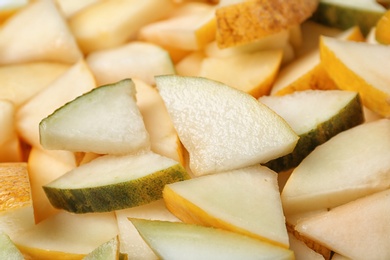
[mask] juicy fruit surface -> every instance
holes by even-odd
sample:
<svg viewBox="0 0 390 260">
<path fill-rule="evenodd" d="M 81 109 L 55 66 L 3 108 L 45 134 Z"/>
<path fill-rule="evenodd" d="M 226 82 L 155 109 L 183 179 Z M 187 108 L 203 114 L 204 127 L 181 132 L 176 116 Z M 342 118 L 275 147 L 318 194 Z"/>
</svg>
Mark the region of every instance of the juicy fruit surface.
<svg viewBox="0 0 390 260">
<path fill-rule="evenodd" d="M 203 78 L 172 76 L 168 75 L 156 77 L 157 87 L 164 101 L 180 139 L 190 155 L 190 168 L 195 175 L 201 175 L 230 170 L 263 162 L 288 153 L 293 149 L 298 139 L 297 135 L 293 132 L 288 124 L 274 112 L 259 102 L 250 95 L 218 82 Z M 278 131 L 277 137 L 273 134 Z"/>
<path fill-rule="evenodd" d="M 40 140 L 42 145 L 47 149 L 56 149 L 85 152 L 93 152 L 103 154 L 122 154 L 133 153 L 141 149 L 149 149 L 150 143 L 149 136 L 145 128 L 139 109 L 136 104 L 135 99 L 135 88 L 134 84 L 129 78 L 116 83 L 96 88 L 68 103 L 40 122 Z"/>
<path fill-rule="evenodd" d="M 322 145 L 317 147 L 311 154 L 307 156 L 297 168 L 295 168 L 285 186 L 281 195 L 284 208 L 286 214 L 292 214 L 317 209 L 332 208 L 363 196 L 386 189 L 390 186 L 390 155 L 389 151 L 390 143 L 390 121 L 386 119 L 376 121 L 360 125 L 343 132 L 337 135 Z M 363 167 L 359 162 L 365 162 Z"/>
<path fill-rule="evenodd" d="M 258 165 L 233 171 L 203 176 L 178 183 L 169 184 L 164 188 L 163 195 L 164 200 L 168 209 L 184 222 L 216 227 L 229 230 L 263 240 L 283 247 L 288 248 L 288 241 L 287 232 L 283 215 L 282 208 L 277 181 L 277 174 L 267 168 Z"/>
<path fill-rule="evenodd" d="M 341 41 L 337 39 L 333 39 L 329 37 L 322 37 L 320 45 L 321 60 L 324 65 L 327 72 L 336 83 L 340 89 L 347 90 L 358 91 L 361 96 L 363 104 L 373 111 L 385 117 L 390 115 L 390 108 L 389 101 L 390 90 L 389 86 L 390 78 L 387 67 L 387 63 L 390 58 L 390 50 L 387 46 L 356 42 Z"/>
<path fill-rule="evenodd" d="M 324 143 L 332 137 L 341 132 L 351 128 L 364 122 L 364 117 L 362 105 L 358 93 L 351 91 L 329 90 L 325 91 L 317 90 L 305 90 L 296 92 L 282 96 L 262 96 L 259 100 L 268 106 L 285 119 L 296 133 L 300 136 L 297 144 L 292 153 L 286 155 L 268 162 L 265 165 L 278 172 L 290 169 L 299 165 L 302 160 L 319 145 Z"/>
<path fill-rule="evenodd" d="M 228 231 L 195 225 L 174 222 L 158 221 L 151 221 L 139 219 L 130 219 L 140 234 L 161 258 L 166 259 L 229 259 L 294 259 L 292 251 L 266 243 L 264 243 L 258 240 Z"/>
</svg>

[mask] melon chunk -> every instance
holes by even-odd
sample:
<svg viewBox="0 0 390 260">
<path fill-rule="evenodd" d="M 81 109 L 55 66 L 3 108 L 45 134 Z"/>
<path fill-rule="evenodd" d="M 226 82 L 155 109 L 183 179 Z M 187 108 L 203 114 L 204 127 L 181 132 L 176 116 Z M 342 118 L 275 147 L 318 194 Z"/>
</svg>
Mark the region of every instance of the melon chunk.
<svg viewBox="0 0 390 260">
<path fill-rule="evenodd" d="M 140 219 L 130 219 L 140 234 L 161 259 L 179 260 L 184 259 L 190 260 L 204 259 L 208 260 L 217 259 L 233 260 L 238 259 L 279 259 L 281 260 L 294 259 L 294 253 L 290 250 L 270 244 L 236 233 L 224 230 L 177 222 L 155 221 Z"/>
<path fill-rule="evenodd" d="M 188 77 L 172 75 L 156 76 L 157 88 L 163 99 L 181 141 L 189 153 L 191 170 L 196 176 L 230 170 L 265 162 L 291 152 L 298 141 L 298 137 L 284 120 L 273 111 L 259 102 L 251 95 L 216 81 L 199 77 Z"/>
<path fill-rule="evenodd" d="M 142 154 L 118 156 L 107 155 L 99 157 L 68 172 L 57 179 L 43 186 L 45 192 L 51 203 L 54 207 L 77 213 L 96 212 L 105 212 L 127 208 L 142 205 L 162 198 L 162 190 L 166 184 L 187 179 L 190 177 L 182 166 L 177 162 L 171 159 L 150 152 Z"/>
<path fill-rule="evenodd" d="M 284 210 L 287 215 L 319 209 L 333 208 L 364 196 L 386 189 L 390 188 L 390 120 L 386 119 L 382 119 L 360 125 L 340 133 L 329 140 L 325 143 L 319 146 L 311 153 L 296 167 L 285 185 L 281 195 Z"/>
<path fill-rule="evenodd" d="M 95 89 L 80 96 L 58 109 L 52 114 L 42 120 L 39 126 L 40 141 L 43 147 L 47 149 L 52 149 L 85 152 L 92 152 L 102 154 L 127 154 L 150 149 L 150 139 L 144 125 L 143 119 L 135 100 L 135 85 L 129 78 L 110 85 L 106 85 Z"/>
<path fill-rule="evenodd" d="M 216 227 L 240 233 L 287 248 L 289 244 L 284 215 L 282 209 L 277 180 L 277 174 L 265 167 L 259 166 L 252 166 L 242 169 L 200 177 L 178 183 L 169 184 L 164 188 L 163 197 L 168 209 L 180 219 L 184 222 Z"/>
</svg>

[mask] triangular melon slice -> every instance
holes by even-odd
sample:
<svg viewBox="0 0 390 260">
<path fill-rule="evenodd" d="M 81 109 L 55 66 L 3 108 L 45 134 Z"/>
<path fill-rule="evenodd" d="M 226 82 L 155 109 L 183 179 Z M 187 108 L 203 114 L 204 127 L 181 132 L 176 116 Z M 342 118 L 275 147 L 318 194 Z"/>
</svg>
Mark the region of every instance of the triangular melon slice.
<svg viewBox="0 0 390 260">
<path fill-rule="evenodd" d="M 302 161 L 293 171 L 285 185 L 281 195 L 285 214 L 288 215 L 320 209 L 332 208 L 356 199 L 390 187 L 390 120 L 386 119 L 383 119 L 360 125 L 340 133 L 318 147 Z"/>
<path fill-rule="evenodd" d="M 385 117 L 390 116 L 390 106 L 389 102 L 390 94 L 390 75 L 388 67 L 388 62 L 390 59 L 390 49 L 388 46 L 379 44 L 371 44 L 364 42 L 354 42 L 341 40 L 322 36 L 320 43 L 320 47 L 321 61 L 328 74 L 334 81 L 340 89 L 347 90 L 358 91 L 362 98 L 363 104 L 373 111 Z"/>
<path fill-rule="evenodd" d="M 158 221 L 154 221 L 142 219 L 130 219 L 137 229 L 140 234 L 161 259 L 179 260 L 184 259 L 188 260 L 193 259 L 202 259 L 207 260 L 220 259 L 229 260 L 244 259 L 248 260 L 253 259 L 294 259 L 294 254 L 291 250 L 273 245 L 262 241 L 229 231 L 196 225 L 182 223 L 178 222 Z"/>
<path fill-rule="evenodd" d="M 282 157 L 272 160 L 264 165 L 278 172 L 290 169 L 297 166 L 315 147 L 325 142 L 335 135 L 341 132 L 364 122 L 363 108 L 358 93 L 352 91 L 330 90 L 307 90 L 296 92 L 282 96 L 263 96 L 258 100 L 272 109 L 287 121 L 292 128 L 300 137 L 300 138 L 293 152 Z"/>
<path fill-rule="evenodd" d="M 47 149 L 67 150 L 71 151 L 92 152 L 102 154 L 127 154 L 150 149 L 150 144 L 149 135 L 146 130 L 141 114 L 135 100 L 135 86 L 131 79 L 126 79 L 119 82 L 99 87 L 80 96 L 58 109 L 52 114 L 42 120 L 39 126 L 40 140 L 43 147 Z"/>
<path fill-rule="evenodd" d="M 3 23 L 0 33 L 0 64 L 21 63 L 39 61 L 52 61 L 73 64 L 82 58 L 82 54 L 73 35 L 70 30 L 66 20 L 54 1 L 40 0 L 38 1 L 30 1 L 27 5 Z"/>
<path fill-rule="evenodd" d="M 168 185 L 164 188 L 163 197 L 169 210 L 184 222 L 212 226 L 240 233 L 288 248 L 289 242 L 286 226 L 281 203 L 277 180 L 277 174 L 267 168 L 258 165 L 232 171 L 199 177 L 178 183 Z"/>
<path fill-rule="evenodd" d="M 201 77 L 188 77 L 172 75 L 156 76 L 157 88 L 163 99 L 181 141 L 189 153 L 191 170 L 196 176 L 230 170 L 248 166 L 258 163 L 263 163 L 291 152 L 297 143 L 298 137 L 288 124 L 277 114 L 248 94 L 219 82 Z"/>
<path fill-rule="evenodd" d="M 96 212 L 105 212 L 127 208 L 142 205 L 162 198 L 162 190 L 166 184 L 189 179 L 189 176 L 181 164 L 169 158 L 161 156 L 150 151 L 149 153 L 134 155 L 116 156 L 108 155 L 99 157 L 68 172 L 57 179 L 43 186 L 45 192 L 51 203 L 54 207 L 77 213 Z"/>
<path fill-rule="evenodd" d="M 313 240 L 350 259 L 390 259 L 390 241 L 387 236 L 390 232 L 389 218 L 390 208 L 390 189 L 364 197 L 317 215 L 306 218 L 298 222 L 295 228 L 300 234 Z"/>
</svg>

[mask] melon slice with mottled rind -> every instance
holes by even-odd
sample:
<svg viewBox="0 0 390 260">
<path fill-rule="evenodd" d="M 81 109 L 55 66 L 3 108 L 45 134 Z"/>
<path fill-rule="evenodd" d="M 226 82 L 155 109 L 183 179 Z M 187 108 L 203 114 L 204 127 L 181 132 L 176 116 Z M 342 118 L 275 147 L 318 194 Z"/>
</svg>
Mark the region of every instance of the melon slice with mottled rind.
<svg viewBox="0 0 390 260">
<path fill-rule="evenodd" d="M 189 178 L 189 176 L 181 164 L 169 158 L 161 156 L 151 152 L 133 155 L 116 156 L 108 155 L 99 157 L 88 163 L 86 163 L 63 175 L 57 179 L 43 186 L 45 192 L 51 203 L 54 207 L 64 209 L 68 211 L 76 213 L 99 212 L 105 212 L 143 205 L 162 198 L 162 191 L 165 185 L 171 183 L 184 180 Z"/>
</svg>

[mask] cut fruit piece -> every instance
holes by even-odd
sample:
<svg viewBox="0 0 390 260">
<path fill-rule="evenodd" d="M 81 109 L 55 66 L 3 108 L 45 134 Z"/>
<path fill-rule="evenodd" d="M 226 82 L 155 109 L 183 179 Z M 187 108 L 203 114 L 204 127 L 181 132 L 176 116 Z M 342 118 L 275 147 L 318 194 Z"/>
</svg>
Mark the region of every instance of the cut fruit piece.
<svg viewBox="0 0 390 260">
<path fill-rule="evenodd" d="M 0 232 L 0 259 L 6 259 L 19 260 L 23 260 L 25 259 L 21 252 L 20 251 L 13 242 L 7 234 L 1 231 Z"/>
<path fill-rule="evenodd" d="M 294 251 L 295 259 L 308 260 L 325 260 L 325 258 L 320 254 L 316 252 L 310 248 L 303 242 L 299 240 L 293 235 L 289 232 L 290 250 Z"/>
<path fill-rule="evenodd" d="M 183 148 L 175 129 L 172 123 L 163 101 L 155 88 L 139 80 L 133 79 L 136 87 L 136 94 L 137 106 L 138 106 L 144 121 L 146 130 L 148 131 L 150 137 L 151 149 L 153 152 L 172 159 L 184 165 Z"/>
<path fill-rule="evenodd" d="M 0 33 L 0 64 L 18 63 L 38 61 L 51 61 L 68 63 L 73 64 L 82 58 L 82 54 L 73 35 L 70 31 L 66 21 L 57 7 L 54 1 L 41 0 L 39 1 L 32 1 L 25 7 L 8 19 L 2 26 Z"/>
<path fill-rule="evenodd" d="M 14 242 L 27 259 L 39 259 L 43 260 L 58 259 L 81 259 L 100 245 L 116 236 L 118 232 L 115 216 L 113 213 L 100 213 L 77 215 L 66 212 L 59 212 L 59 213 L 39 223 L 16 238 Z"/>
<path fill-rule="evenodd" d="M 95 249 L 90 253 L 84 257 L 83 256 L 83 260 L 118 260 L 119 258 L 119 242 L 118 237 L 115 237 L 102 244 Z"/>
<path fill-rule="evenodd" d="M 27 229 L 31 227 L 35 224 L 34 219 L 30 182 L 29 179 L 29 174 L 27 170 L 27 164 L 23 162 L 21 163 L 0 163 L 0 232 L 5 232 L 12 240 L 21 234 Z M 1 258 L 5 260 L 10 258 Z"/>
<path fill-rule="evenodd" d="M 26 103 L 18 109 L 16 116 L 16 124 L 17 130 L 22 139 L 32 146 L 37 147 L 41 147 L 39 139 L 39 122 L 59 107 L 88 91 L 96 87 L 94 78 L 92 74 L 84 61 L 80 60 L 48 86 L 37 94 Z"/>
<path fill-rule="evenodd" d="M 111 84 L 126 78 L 137 78 L 142 80 L 149 84 L 153 85 L 155 83 L 154 79 L 154 75 L 175 74 L 174 67 L 169 53 L 164 49 L 157 45 L 144 42 L 133 41 L 115 48 L 94 52 L 89 55 L 86 60 L 96 78 L 97 84 L 98 86 L 107 84 Z"/>
<path fill-rule="evenodd" d="M 161 220 L 166 221 L 179 222 L 180 220 L 175 217 L 165 206 L 164 201 L 161 199 L 145 205 L 117 211 L 115 212 L 118 223 L 120 244 L 120 253 L 123 255 L 127 255 L 127 259 L 142 259 L 157 260 L 159 259 L 142 238 L 137 231 L 135 227 L 129 219 L 130 218 L 139 218 L 153 220 Z"/>
<path fill-rule="evenodd" d="M 303 160 L 299 166 L 294 169 L 283 190 L 281 195 L 285 214 L 289 215 L 302 212 L 335 207 L 356 199 L 390 187 L 390 155 L 389 151 L 390 147 L 390 120 L 386 119 L 383 119 L 363 124 L 350 129 L 338 134 L 323 144 L 319 146 Z"/>
<path fill-rule="evenodd" d="M 351 259 L 389 259 L 390 256 L 388 234 L 390 233 L 390 227 L 388 224 L 388 217 L 390 213 L 390 190 L 385 190 L 356 200 L 312 217 L 305 218 L 296 225 L 296 230 L 304 236 L 316 241 L 336 252 Z"/>
<path fill-rule="evenodd" d="M 340 89 L 358 91 L 362 99 L 364 105 L 373 111 L 385 117 L 390 116 L 390 74 L 388 70 L 388 62 L 390 59 L 390 48 L 384 45 L 364 43 L 365 42 L 356 42 L 344 41 L 327 37 L 322 37 L 320 45 L 321 61 L 328 74 L 335 82 Z"/>
<path fill-rule="evenodd" d="M 274 112 L 250 95 L 219 82 L 199 77 L 183 77 L 174 75 L 156 76 L 157 87 L 163 99 L 180 139 L 190 156 L 190 169 L 196 175 L 201 175 L 230 170 L 265 162 L 292 152 L 299 138 L 284 120 Z"/>
<path fill-rule="evenodd" d="M 218 81 L 243 91 L 257 98 L 263 95 L 268 94 L 279 70 L 282 59 L 282 51 L 274 51 L 261 51 L 245 54 L 236 54 L 236 55 L 224 58 L 216 58 L 210 57 L 203 59 L 200 71 L 199 76 Z"/>
<path fill-rule="evenodd" d="M 16 107 L 19 107 L 50 84 L 58 77 L 69 69 L 70 66 L 66 64 L 50 62 L 32 62 L 30 63 L 15 64 L 0 67 L 0 96 L 5 99 L 9 99 L 14 103 Z"/>
<path fill-rule="evenodd" d="M 312 20 L 325 25 L 338 28 L 345 30 L 351 27 L 358 25 L 361 29 L 364 35 L 367 35 L 370 29 L 375 26 L 377 22 L 384 13 L 386 9 L 374 0 L 320 0 L 318 7 L 311 18 Z"/>
<path fill-rule="evenodd" d="M 76 163 L 72 160 L 70 152 L 60 153 L 64 156 L 59 156 L 59 153 L 54 154 L 50 151 L 32 147 L 28 159 L 28 170 L 31 184 L 34 213 L 36 223 L 38 223 L 52 215 L 58 212 L 50 203 L 42 187 L 44 185 L 52 181 L 76 167 Z"/>
<path fill-rule="evenodd" d="M 300 24 L 312 15 L 317 8 L 318 2 L 311 0 L 278 1 L 260 0 L 251 0 L 249 1 L 240 1 L 239 3 L 231 4 L 217 8 L 216 12 L 217 26 L 217 33 L 216 37 L 219 47 L 224 48 L 250 42 L 265 36 L 276 33 Z"/>
<path fill-rule="evenodd" d="M 176 222 L 160 221 L 155 221 L 139 219 L 130 219 L 137 229 L 140 234 L 160 258 L 176 260 L 183 259 L 208 259 L 206 260 L 218 259 L 294 259 L 294 253 L 287 249 L 270 244 L 236 233 L 224 230 L 207 227 Z"/>
<path fill-rule="evenodd" d="M 50 183 L 43 186 L 45 192 L 51 203 L 55 207 L 76 213 L 97 212 L 104 212 L 122 209 L 142 205 L 162 198 L 162 190 L 166 184 L 189 179 L 189 175 L 179 163 L 171 159 L 150 152 L 144 154 L 120 156 L 102 156 L 88 163 L 82 165 L 67 173 Z"/>
<path fill-rule="evenodd" d="M 380 43 L 389 45 L 390 43 L 390 10 L 388 10 L 378 21 L 375 27 L 375 39 Z"/>
<path fill-rule="evenodd" d="M 167 185 L 163 192 L 163 197 L 168 209 L 175 215 L 184 222 L 189 223 L 215 227 L 224 229 L 239 233 L 283 247 L 288 248 L 289 243 L 277 180 L 277 174 L 265 167 L 259 166 L 253 166 L 242 169 L 200 177 L 178 183 Z"/>
<path fill-rule="evenodd" d="M 282 95 L 308 89 L 319 89 L 323 90 L 338 89 L 336 84 L 327 73 L 323 65 L 320 61 L 319 47 L 320 34 L 316 35 L 315 39 L 309 39 L 304 43 L 308 45 L 307 41 L 313 41 L 315 48 L 311 51 L 300 57 L 282 69 L 275 81 L 271 93 L 273 95 Z M 312 31 L 339 38 L 340 39 L 356 41 L 364 41 L 365 39 L 361 33 L 359 27 L 355 26 L 345 31 L 336 33 L 326 28 L 319 27 L 311 23 L 309 24 L 305 24 L 307 34 L 313 34 Z M 308 46 L 304 46 L 305 50 L 311 47 Z"/>
<path fill-rule="evenodd" d="M 95 51 L 119 46 L 134 38 L 141 27 L 145 25 L 163 18 L 168 15 L 173 8 L 173 2 L 170 0 L 146 0 L 140 1 L 134 0 L 128 1 L 107 0 L 109 1 L 101 1 L 86 8 L 71 17 L 69 21 L 69 25 L 75 36 L 82 51 L 86 54 Z"/>
<path fill-rule="evenodd" d="M 282 96 L 263 96 L 258 100 L 269 107 L 287 121 L 287 122 L 300 137 L 296 146 L 293 152 L 282 157 L 269 161 L 265 165 L 273 170 L 278 172 L 287 170 L 297 166 L 307 155 L 313 151 L 315 147 L 325 142 L 337 134 L 351 128 L 364 122 L 364 116 L 362 106 L 358 92 L 335 90 L 305 90 Z"/>
<path fill-rule="evenodd" d="M 174 48 L 194 51 L 203 49 L 206 44 L 214 40 L 216 31 L 215 12 L 215 7 L 209 4 L 196 2 L 194 3 L 187 3 L 183 4 L 175 10 L 173 15 L 164 20 L 149 24 L 141 28 L 139 34 L 140 39 L 163 46 L 169 46 Z"/>
<path fill-rule="evenodd" d="M 146 151 L 150 149 L 150 140 L 143 121 L 142 116 L 136 103 L 135 96 L 136 91 L 135 86 L 131 79 L 126 79 L 119 82 L 99 87 L 92 90 L 80 96 L 69 102 L 41 121 L 39 125 L 40 142 L 45 149 L 49 149 L 66 150 L 76 152 L 92 152 L 100 154 L 110 154 L 121 155 L 125 154 L 136 153 L 142 150 Z"/>
</svg>

